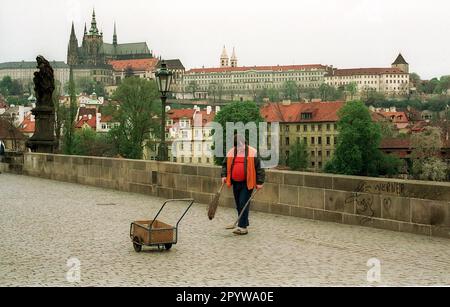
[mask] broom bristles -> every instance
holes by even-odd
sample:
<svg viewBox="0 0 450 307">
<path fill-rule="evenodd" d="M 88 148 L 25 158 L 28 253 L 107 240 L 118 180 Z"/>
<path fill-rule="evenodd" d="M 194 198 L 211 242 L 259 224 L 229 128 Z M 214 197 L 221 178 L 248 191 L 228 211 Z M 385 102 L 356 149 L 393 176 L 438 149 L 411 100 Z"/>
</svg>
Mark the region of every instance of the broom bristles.
<svg viewBox="0 0 450 307">
<path fill-rule="evenodd" d="M 215 216 L 216 211 L 218 206 L 221 192 L 224 184 L 222 184 L 219 191 L 215 194 L 212 200 L 209 205 L 208 212 L 208 216 L 209 220 L 212 220 Z"/>
</svg>

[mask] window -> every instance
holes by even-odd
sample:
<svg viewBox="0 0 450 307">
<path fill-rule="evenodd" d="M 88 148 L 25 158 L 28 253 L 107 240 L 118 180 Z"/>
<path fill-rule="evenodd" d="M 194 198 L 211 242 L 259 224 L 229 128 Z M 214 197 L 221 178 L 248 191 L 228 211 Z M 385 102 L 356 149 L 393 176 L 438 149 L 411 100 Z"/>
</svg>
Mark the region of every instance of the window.
<svg viewBox="0 0 450 307">
<path fill-rule="evenodd" d="M 312 119 L 312 113 L 301 113 L 301 119 Z"/>
<path fill-rule="evenodd" d="M 330 152 L 328 149 L 326 152 L 326 157 L 330 157 Z"/>
<path fill-rule="evenodd" d="M 330 124 L 327 124 L 326 126 L 326 130 L 329 131 L 330 131 Z"/>
<path fill-rule="evenodd" d="M 285 145 L 287 145 L 288 147 L 289 143 L 289 137 L 286 137 L 285 141 Z"/>
<path fill-rule="evenodd" d="M 300 125 L 297 125 L 296 128 L 297 132 L 301 131 L 300 130 Z"/>
<path fill-rule="evenodd" d="M 328 135 L 326 138 L 326 145 L 330 145 L 331 143 L 330 138 Z"/>
<path fill-rule="evenodd" d="M 198 161 L 198 163 L 201 163 L 201 158 L 199 156 Z"/>
<path fill-rule="evenodd" d="M 311 157 L 314 157 L 315 155 L 315 151 L 311 151 Z"/>
<path fill-rule="evenodd" d="M 315 143 L 315 138 L 313 137 L 311 137 L 311 144 L 314 145 Z"/>
<path fill-rule="evenodd" d="M 303 141 L 306 146 L 307 142 L 307 137 L 304 137 L 303 140 Z"/>
<path fill-rule="evenodd" d="M 334 145 L 338 144 L 337 143 L 337 137 L 335 135 L 334 140 Z"/>
<path fill-rule="evenodd" d="M 306 132 L 307 132 L 307 125 L 303 125 L 303 131 Z"/>
<path fill-rule="evenodd" d="M 320 137 L 318 137 L 318 144 L 321 145 L 322 143 L 322 138 Z"/>
</svg>

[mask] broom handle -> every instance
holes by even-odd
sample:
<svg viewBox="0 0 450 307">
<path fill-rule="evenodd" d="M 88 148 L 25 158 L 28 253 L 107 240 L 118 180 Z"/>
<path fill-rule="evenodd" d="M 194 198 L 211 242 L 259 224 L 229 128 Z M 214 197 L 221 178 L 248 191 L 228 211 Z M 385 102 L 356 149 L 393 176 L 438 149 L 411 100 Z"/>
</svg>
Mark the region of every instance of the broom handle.
<svg viewBox="0 0 450 307">
<path fill-rule="evenodd" d="M 225 182 L 222 182 L 221 186 L 218 192 L 218 194 L 220 194 L 222 190 L 225 185 Z"/>
<path fill-rule="evenodd" d="M 241 218 L 246 209 L 249 205 L 254 196 L 257 194 L 258 190 L 258 189 L 255 188 L 255 191 L 254 191 L 249 199 L 242 210 L 234 224 L 234 226 L 236 226 Z"/>
</svg>

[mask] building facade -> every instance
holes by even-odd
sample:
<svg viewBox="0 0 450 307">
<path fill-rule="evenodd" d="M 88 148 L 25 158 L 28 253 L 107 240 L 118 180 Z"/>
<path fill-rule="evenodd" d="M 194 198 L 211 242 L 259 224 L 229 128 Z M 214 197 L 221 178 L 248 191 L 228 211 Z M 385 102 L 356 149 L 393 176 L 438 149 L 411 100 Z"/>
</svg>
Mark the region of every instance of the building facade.
<svg viewBox="0 0 450 307">
<path fill-rule="evenodd" d="M 214 165 L 214 157 L 212 149 L 213 144 L 212 127 L 208 124 L 213 121 L 215 115 L 219 107 L 216 107 L 216 112 L 214 112 L 211 106 L 207 106 L 205 110 L 201 110 L 199 107 L 195 106 L 191 109 L 167 109 L 166 132 L 166 140 L 169 150 L 169 160 L 175 162 L 195 164 L 203 164 Z M 159 144 L 158 137 L 153 140 L 148 142 L 144 154 L 144 158 L 150 160 L 156 160 Z"/>
<path fill-rule="evenodd" d="M 330 71 L 331 67 L 319 64 L 306 65 L 264 66 L 238 66 L 238 60 L 234 49 L 230 60 L 224 47 L 220 59 L 220 67 L 214 68 L 194 68 L 187 71 L 184 76 L 184 89 L 186 94 L 190 94 L 194 98 L 211 98 L 212 94 L 220 99 L 234 100 L 239 99 L 250 99 L 254 98 L 259 90 L 274 88 L 277 89 L 282 89 L 286 81 L 293 81 L 299 88 L 319 88 L 321 84 L 325 82 L 325 75 Z"/>
<path fill-rule="evenodd" d="M 391 67 L 383 68 L 364 68 L 342 69 L 332 69 L 325 77 L 325 83 L 336 88 L 343 88 L 352 83 L 356 85 L 358 95 L 359 94 L 372 91 L 379 92 L 391 96 L 404 96 L 409 94 L 410 88 L 409 65 L 400 53 L 396 60 L 392 63 Z"/>
<path fill-rule="evenodd" d="M 329 102 L 293 103 L 287 102 L 285 103 L 268 103 L 261 108 L 261 115 L 269 124 L 275 122 L 279 123 L 280 134 L 279 139 L 280 164 L 286 165 L 290 154 L 291 146 L 298 142 L 303 142 L 307 147 L 307 153 L 309 160 L 309 169 L 316 171 L 322 170 L 326 162 L 332 158 L 337 144 L 338 132 L 337 128 L 338 112 L 345 102 Z M 272 146 L 268 137 L 268 145 Z"/>
<path fill-rule="evenodd" d="M 10 76 L 12 80 L 17 80 L 24 86 L 31 85 L 31 89 L 34 85 L 33 84 L 34 73 L 39 69 L 36 68 L 37 64 L 35 61 L 22 61 L 18 62 L 10 62 L 0 63 L 0 80 L 6 76 Z M 50 65 L 51 65 L 54 71 L 54 79 L 59 83 L 61 91 L 69 80 L 69 76 L 70 70 L 68 65 L 61 61 L 50 61 Z"/>
</svg>

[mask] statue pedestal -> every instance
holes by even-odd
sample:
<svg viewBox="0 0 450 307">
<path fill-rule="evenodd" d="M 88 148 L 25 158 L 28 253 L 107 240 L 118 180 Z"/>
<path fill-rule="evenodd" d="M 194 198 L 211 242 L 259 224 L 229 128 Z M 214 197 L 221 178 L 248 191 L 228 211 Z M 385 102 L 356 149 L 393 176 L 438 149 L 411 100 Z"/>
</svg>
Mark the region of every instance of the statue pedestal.
<svg viewBox="0 0 450 307">
<path fill-rule="evenodd" d="M 26 142 L 26 146 L 30 148 L 32 152 L 53 153 L 56 146 L 56 142 L 54 134 L 55 117 L 53 108 L 49 106 L 37 106 L 36 108 L 32 109 L 32 113 L 35 117 L 35 131 L 32 137 Z"/>
</svg>

